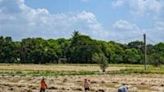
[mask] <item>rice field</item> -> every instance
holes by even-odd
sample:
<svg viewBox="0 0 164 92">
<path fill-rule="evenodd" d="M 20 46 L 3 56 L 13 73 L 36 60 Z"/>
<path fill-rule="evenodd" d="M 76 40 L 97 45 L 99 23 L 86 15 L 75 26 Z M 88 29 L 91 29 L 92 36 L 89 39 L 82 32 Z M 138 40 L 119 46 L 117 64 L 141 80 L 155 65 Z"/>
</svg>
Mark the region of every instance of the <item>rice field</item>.
<svg viewBox="0 0 164 92">
<path fill-rule="evenodd" d="M 143 65 L 109 65 L 109 67 L 106 74 L 102 73 L 101 72 L 98 65 L 92 65 L 86 64 L 82 65 L 78 64 L 56 65 L 38 65 L 30 64 L 26 65 L 20 64 L 0 64 L 0 92 L 39 92 L 39 84 L 42 77 L 45 77 L 45 80 L 48 85 L 48 87 L 47 92 L 83 92 L 83 82 L 85 78 L 89 79 L 91 83 L 91 88 L 90 92 L 117 92 L 118 87 L 123 83 L 124 83 L 128 86 L 129 90 L 129 92 L 164 92 L 164 67 L 159 68 L 155 68 L 151 66 L 148 66 L 148 74 L 147 71 L 143 73 Z M 125 70 L 126 72 L 123 71 Z"/>
</svg>

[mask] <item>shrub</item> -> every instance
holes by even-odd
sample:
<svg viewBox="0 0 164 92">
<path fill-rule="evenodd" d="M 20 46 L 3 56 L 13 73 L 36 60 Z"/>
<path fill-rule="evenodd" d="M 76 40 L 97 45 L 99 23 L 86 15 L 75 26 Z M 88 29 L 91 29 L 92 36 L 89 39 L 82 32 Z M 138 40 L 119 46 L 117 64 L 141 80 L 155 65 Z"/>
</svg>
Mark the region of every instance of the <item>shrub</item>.
<svg viewBox="0 0 164 92">
<path fill-rule="evenodd" d="M 98 62 L 99 66 L 100 64 L 100 70 L 101 68 L 102 72 L 106 72 L 106 68 L 108 67 L 108 63 L 107 59 L 103 53 L 101 53 L 97 54 L 99 53 L 95 53 L 92 58 L 93 61 Z"/>
</svg>

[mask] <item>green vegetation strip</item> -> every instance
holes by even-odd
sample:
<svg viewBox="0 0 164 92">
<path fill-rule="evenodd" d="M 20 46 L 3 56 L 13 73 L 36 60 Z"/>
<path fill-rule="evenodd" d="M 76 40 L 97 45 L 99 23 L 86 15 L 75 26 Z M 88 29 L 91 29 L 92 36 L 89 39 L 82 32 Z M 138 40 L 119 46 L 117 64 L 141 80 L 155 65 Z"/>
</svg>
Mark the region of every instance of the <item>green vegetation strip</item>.
<svg viewBox="0 0 164 92">
<path fill-rule="evenodd" d="M 155 69 L 151 70 L 151 69 L 146 70 L 142 69 L 122 69 L 118 71 L 107 72 L 109 73 L 107 74 L 164 74 L 164 70 L 159 69 Z"/>
<path fill-rule="evenodd" d="M 73 75 L 95 75 L 99 72 L 97 71 L 0 71 L 0 75 L 4 75 L 19 76 L 58 76 Z"/>
<path fill-rule="evenodd" d="M 14 69 L 15 70 L 11 69 L 0 69 L 0 75 L 3 76 L 3 75 L 6 76 L 4 75 L 9 76 L 58 76 L 73 75 L 100 75 L 105 73 L 100 73 L 99 71 L 93 71 L 95 70 L 91 71 L 61 71 L 45 70 L 29 70 L 31 69 L 27 70 L 29 69 L 24 70 Z M 148 66 L 146 71 L 145 69 L 144 71 L 143 67 L 140 66 L 136 67 L 137 66 L 133 67 L 128 67 L 131 65 L 123 65 L 125 66 L 129 66 L 125 69 L 117 70 L 109 71 L 108 70 L 106 74 L 110 74 L 108 75 L 115 74 L 164 74 L 164 66 L 159 67 L 159 68 L 151 66 Z M 112 65 L 115 66 L 122 66 L 120 65 Z"/>
</svg>

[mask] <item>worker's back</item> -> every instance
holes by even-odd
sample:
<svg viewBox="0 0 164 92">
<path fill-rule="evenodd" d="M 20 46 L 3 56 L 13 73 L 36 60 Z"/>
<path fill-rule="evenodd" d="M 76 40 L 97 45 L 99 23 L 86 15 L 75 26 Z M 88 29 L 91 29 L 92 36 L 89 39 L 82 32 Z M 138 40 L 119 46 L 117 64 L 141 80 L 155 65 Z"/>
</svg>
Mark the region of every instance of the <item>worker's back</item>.
<svg viewBox="0 0 164 92">
<path fill-rule="evenodd" d="M 128 88 L 125 86 L 121 86 L 120 88 L 119 86 L 118 92 L 128 92 Z"/>
</svg>

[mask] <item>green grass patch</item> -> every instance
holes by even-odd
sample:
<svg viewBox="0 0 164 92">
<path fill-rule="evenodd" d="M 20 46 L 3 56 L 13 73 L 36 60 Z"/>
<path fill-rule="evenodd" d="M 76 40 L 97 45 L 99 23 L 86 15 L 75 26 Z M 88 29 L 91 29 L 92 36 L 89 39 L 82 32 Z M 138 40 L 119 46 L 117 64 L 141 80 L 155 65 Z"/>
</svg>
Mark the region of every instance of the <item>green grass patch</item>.
<svg viewBox="0 0 164 92">
<path fill-rule="evenodd" d="M 139 69 L 135 69 L 134 67 L 134 69 L 132 68 L 122 69 L 118 71 L 113 71 L 110 73 L 117 74 L 131 74 L 135 73 L 140 74 L 164 74 L 164 68 L 160 68 L 150 67 L 148 68 L 147 69 L 147 70 L 142 69 L 144 68 Z"/>
<path fill-rule="evenodd" d="M 94 75 L 98 74 L 98 70 L 97 72 L 95 71 L 0 71 L 0 75 L 15 76 L 58 76 L 73 75 Z"/>
<path fill-rule="evenodd" d="M 0 69 L 0 75 L 15 76 L 57 76 L 74 75 L 101 75 L 102 73 L 100 71 L 96 70 L 92 69 L 94 70 L 73 70 L 69 71 L 65 70 L 39 70 L 25 69 L 21 68 L 23 69 L 11 69 L 5 68 L 7 69 L 3 68 L 5 69 Z M 164 74 L 164 65 L 163 65 L 160 67 L 156 67 L 149 65 L 147 65 L 147 70 L 144 70 L 144 66 L 142 65 L 123 64 L 110 64 L 109 67 L 113 67 L 117 68 L 122 67 L 126 67 L 120 70 L 117 70 L 107 71 L 106 75 L 107 74 L 126 74 L 124 75 L 129 74 Z M 95 66 L 97 65 L 85 64 L 77 64 L 77 67 L 84 66 Z M 70 64 L 71 66 L 74 65 L 76 66 L 76 64 Z M 60 65 L 58 66 L 62 66 L 63 65 Z M 63 64 L 64 67 L 65 65 Z M 68 66 L 69 68 L 69 63 Z"/>
</svg>

